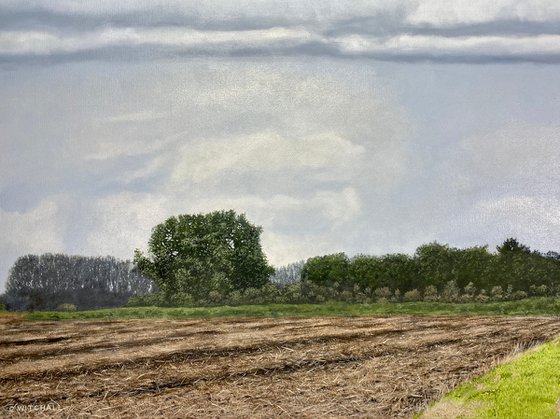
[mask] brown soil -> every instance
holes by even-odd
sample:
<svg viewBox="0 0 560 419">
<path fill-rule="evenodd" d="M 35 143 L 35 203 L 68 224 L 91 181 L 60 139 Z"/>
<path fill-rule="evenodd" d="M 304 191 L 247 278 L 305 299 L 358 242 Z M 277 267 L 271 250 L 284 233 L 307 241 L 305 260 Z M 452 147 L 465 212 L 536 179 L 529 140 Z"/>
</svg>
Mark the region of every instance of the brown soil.
<svg viewBox="0 0 560 419">
<path fill-rule="evenodd" d="M 399 316 L 391 317 L 292 319 L 133 320 L 107 321 L 25 322 L 18 319 L 0 323 L 0 416 L 117 417 L 345 417 L 410 417 L 440 395 L 469 377 L 482 373 L 513 352 L 560 336 L 560 322 L 553 318 L 474 317 L 428 317 Z"/>
</svg>

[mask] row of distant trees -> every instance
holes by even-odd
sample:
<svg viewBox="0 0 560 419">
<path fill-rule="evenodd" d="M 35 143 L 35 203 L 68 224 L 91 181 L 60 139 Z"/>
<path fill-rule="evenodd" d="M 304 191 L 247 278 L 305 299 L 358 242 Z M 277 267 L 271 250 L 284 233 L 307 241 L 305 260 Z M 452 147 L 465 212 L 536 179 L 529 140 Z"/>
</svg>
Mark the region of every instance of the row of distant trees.
<svg viewBox="0 0 560 419">
<path fill-rule="evenodd" d="M 274 303 L 319 303 L 327 301 L 339 301 L 351 303 L 394 302 L 411 302 L 415 301 L 464 303 L 471 302 L 489 302 L 522 299 L 527 297 L 560 296 L 560 254 L 553 252 L 541 253 L 532 251 L 512 237 L 496 248 L 498 252 L 490 252 L 486 246 L 461 249 L 442 244 L 432 243 L 420 246 L 413 255 L 391 254 L 382 256 L 360 255 L 350 258 L 343 253 L 315 257 L 277 268 L 269 283 L 262 286 L 235 290 L 215 288 L 204 296 L 195 297 L 186 289 L 167 298 L 162 292 L 130 299 L 129 305 L 163 305 L 178 306 L 201 305 L 228 305 Z"/>
<path fill-rule="evenodd" d="M 126 304 L 130 297 L 150 294 L 157 290 L 155 283 L 140 272 L 134 264 L 129 261 L 121 261 L 109 256 L 105 257 L 88 257 L 49 253 L 41 255 L 28 255 L 18 258 L 8 274 L 6 293 L 2 296 L 3 304 L 10 310 L 24 310 L 87 309 L 122 306 Z"/>
<path fill-rule="evenodd" d="M 556 295 L 560 293 L 560 255 L 555 252 L 541 253 L 532 251 L 512 237 L 497 247 L 497 253 L 491 253 L 486 246 L 461 249 L 442 244 L 432 243 L 420 246 L 412 256 L 404 254 L 390 254 L 382 256 L 359 255 L 349 259 L 344 253 L 309 258 L 302 269 L 301 276 L 303 281 L 328 286 L 335 284 L 345 289 L 353 289 L 356 285 L 365 290 L 388 289 L 393 295 L 397 290 L 400 295 L 412 291 L 423 292 L 429 288 L 429 292 L 441 294 L 448 287 L 456 287 L 460 292 L 479 293 L 489 293 L 492 289 L 515 292 L 520 296 L 533 295 Z"/>
<path fill-rule="evenodd" d="M 533 251 L 513 238 L 507 240 L 492 253 L 487 246 L 460 249 L 437 243 L 421 245 L 413 255 L 391 254 L 382 256 L 360 255 L 350 258 L 343 253 L 315 257 L 274 269 L 269 264 L 260 244 L 262 228 L 249 222 L 243 214 L 239 215 L 231 210 L 171 217 L 154 227 L 146 254 L 136 249 L 134 262 L 120 261 L 112 257 L 96 258 L 57 254 L 29 255 L 19 258 L 10 271 L 6 291 L 0 302 L 12 310 L 84 309 L 122 306 L 128 302 L 133 305 L 170 305 L 231 304 L 273 302 L 316 302 L 335 300 L 360 302 L 381 301 L 416 301 L 422 299 L 430 301 L 485 301 L 489 299 L 514 299 L 528 296 L 560 295 L 560 255 L 554 252 L 542 253 Z"/>
</svg>

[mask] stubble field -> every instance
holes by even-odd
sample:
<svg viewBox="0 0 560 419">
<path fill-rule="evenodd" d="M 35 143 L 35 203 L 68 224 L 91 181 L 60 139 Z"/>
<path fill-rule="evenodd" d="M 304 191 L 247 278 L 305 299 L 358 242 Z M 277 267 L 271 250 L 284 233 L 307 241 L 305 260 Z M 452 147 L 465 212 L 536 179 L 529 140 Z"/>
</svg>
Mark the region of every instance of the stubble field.
<svg viewBox="0 0 560 419">
<path fill-rule="evenodd" d="M 499 361 L 515 352 L 560 336 L 560 322 L 554 318 L 425 316 L 394 316 L 390 317 L 274 318 L 262 319 L 150 320 L 31 322 L 10 318 L 0 320 L 0 416 L 111 417 L 367 417 L 409 417 L 458 383 L 488 370 Z"/>
</svg>

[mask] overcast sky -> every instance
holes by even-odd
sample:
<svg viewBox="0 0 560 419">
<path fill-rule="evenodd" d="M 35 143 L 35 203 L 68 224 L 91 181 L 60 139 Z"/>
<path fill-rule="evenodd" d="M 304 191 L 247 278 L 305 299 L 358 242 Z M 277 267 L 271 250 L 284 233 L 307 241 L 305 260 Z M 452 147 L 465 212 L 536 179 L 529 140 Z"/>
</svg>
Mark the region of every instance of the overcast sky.
<svg viewBox="0 0 560 419">
<path fill-rule="evenodd" d="M 489 244 L 491 249 L 511 235 L 534 249 L 560 251 L 560 3 L 556 0 L 453 0 L 304 1 L 64 0 L 0 0 L 0 292 L 15 258 L 28 253 L 59 252 L 132 258 L 134 248 L 145 248 L 152 227 L 172 215 L 233 208 L 264 228 L 263 244 L 270 261 L 276 265 L 330 252 L 365 253 L 412 252 L 422 243 L 437 241 L 459 247 Z"/>
</svg>

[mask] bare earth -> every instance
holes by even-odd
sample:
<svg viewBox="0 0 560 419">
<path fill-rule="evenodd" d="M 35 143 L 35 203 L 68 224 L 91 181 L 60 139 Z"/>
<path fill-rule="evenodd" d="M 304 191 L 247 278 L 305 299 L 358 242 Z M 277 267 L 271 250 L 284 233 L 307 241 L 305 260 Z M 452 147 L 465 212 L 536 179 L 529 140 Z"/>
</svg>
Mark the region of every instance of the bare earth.
<svg viewBox="0 0 560 419">
<path fill-rule="evenodd" d="M 525 348 L 560 336 L 560 321 L 553 318 L 474 317 L 429 317 L 397 316 L 393 317 L 278 319 L 145 320 L 41 322 L 22 322 L 16 318 L 0 320 L 0 416 L 113 417 L 344 417 L 410 417 L 444 392 L 470 377 L 484 372 L 508 355 Z"/>
</svg>

